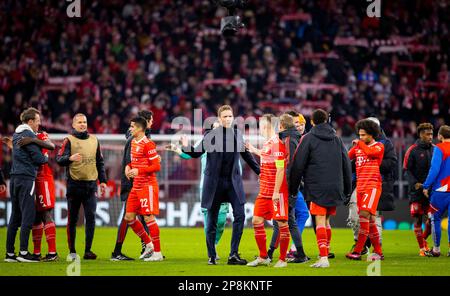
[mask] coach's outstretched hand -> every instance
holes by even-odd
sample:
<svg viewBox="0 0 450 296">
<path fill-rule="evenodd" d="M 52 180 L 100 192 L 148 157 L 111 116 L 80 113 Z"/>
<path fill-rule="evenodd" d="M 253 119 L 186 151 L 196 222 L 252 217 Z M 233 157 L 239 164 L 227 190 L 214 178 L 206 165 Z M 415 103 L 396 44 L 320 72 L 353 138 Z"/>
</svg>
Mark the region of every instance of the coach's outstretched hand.
<svg viewBox="0 0 450 296">
<path fill-rule="evenodd" d="M 182 152 L 180 148 L 176 145 L 172 143 L 170 144 L 165 146 L 165 150 L 174 152 L 178 154 L 181 154 Z"/>
<path fill-rule="evenodd" d="M 189 141 L 186 135 L 182 135 L 180 138 L 181 145 L 184 147 L 188 147 L 189 145 Z"/>
</svg>

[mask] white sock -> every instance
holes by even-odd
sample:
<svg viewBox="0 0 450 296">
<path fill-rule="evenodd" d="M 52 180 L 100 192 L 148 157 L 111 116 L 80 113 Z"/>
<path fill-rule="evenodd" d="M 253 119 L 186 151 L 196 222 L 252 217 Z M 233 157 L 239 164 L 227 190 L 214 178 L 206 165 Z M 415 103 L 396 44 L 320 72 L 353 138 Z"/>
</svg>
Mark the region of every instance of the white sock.
<svg viewBox="0 0 450 296">
<path fill-rule="evenodd" d="M 20 255 L 26 255 L 28 252 L 29 251 L 20 251 Z"/>
<path fill-rule="evenodd" d="M 7 253 L 8 256 L 14 256 L 16 254 L 12 253 Z"/>
<path fill-rule="evenodd" d="M 438 247 L 434 246 L 433 249 L 434 252 L 440 252 L 440 247 Z"/>
</svg>

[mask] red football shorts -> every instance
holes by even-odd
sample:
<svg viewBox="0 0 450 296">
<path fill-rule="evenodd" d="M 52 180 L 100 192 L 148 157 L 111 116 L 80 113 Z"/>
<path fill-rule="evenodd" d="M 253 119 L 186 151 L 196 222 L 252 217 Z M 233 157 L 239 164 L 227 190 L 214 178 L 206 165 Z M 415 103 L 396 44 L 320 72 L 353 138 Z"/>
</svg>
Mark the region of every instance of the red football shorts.
<svg viewBox="0 0 450 296">
<path fill-rule="evenodd" d="M 53 178 L 48 177 L 46 178 L 36 178 L 35 186 L 36 190 L 36 200 L 35 198 L 36 209 L 38 212 L 49 210 L 54 208 L 55 204 L 55 187 Z"/>
<path fill-rule="evenodd" d="M 313 202 L 311 202 L 310 207 L 310 211 L 311 215 L 322 216 L 332 216 L 336 215 L 336 206 L 328 207 L 321 206 Z"/>
<path fill-rule="evenodd" d="M 382 190 L 380 189 L 382 188 L 372 188 L 374 189 L 369 189 L 365 191 L 359 192 L 357 194 L 357 204 L 359 211 L 364 210 L 370 212 L 372 215 L 376 215 L 378 205 Z"/>
<path fill-rule="evenodd" d="M 412 202 L 410 205 L 410 213 L 412 217 L 421 216 L 425 214 L 428 214 L 430 210 L 430 205 L 429 203 L 419 202 Z"/>
<path fill-rule="evenodd" d="M 134 188 L 131 191 L 128 197 L 126 204 L 126 213 L 134 213 L 140 215 L 159 215 L 159 201 L 158 194 L 159 190 L 158 185 L 146 185 L 143 187 L 138 189 Z"/>
<path fill-rule="evenodd" d="M 262 217 L 266 220 L 271 220 L 273 219 L 279 221 L 288 221 L 288 194 L 280 193 L 280 200 L 274 203 L 272 199 L 266 198 L 262 198 L 259 196 L 256 198 L 254 208 L 254 216 Z"/>
</svg>

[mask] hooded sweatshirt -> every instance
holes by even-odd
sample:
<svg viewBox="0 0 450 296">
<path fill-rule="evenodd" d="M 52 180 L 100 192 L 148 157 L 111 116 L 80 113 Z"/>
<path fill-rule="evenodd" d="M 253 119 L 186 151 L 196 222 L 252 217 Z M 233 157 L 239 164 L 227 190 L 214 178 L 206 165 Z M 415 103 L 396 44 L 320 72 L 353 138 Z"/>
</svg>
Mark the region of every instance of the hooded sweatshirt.
<svg viewBox="0 0 450 296">
<path fill-rule="evenodd" d="M 35 179 L 36 177 L 39 166 L 49 161 L 42 153 L 40 148 L 36 144 L 32 144 L 21 147 L 19 147 L 17 143 L 21 138 L 27 137 L 36 138 L 36 135 L 30 126 L 26 124 L 22 124 L 17 127 L 13 136 L 13 148 L 12 155 L 13 159 L 12 162 L 11 177 L 18 176 L 22 178 L 31 179 Z"/>
<path fill-rule="evenodd" d="M 304 177 L 304 191 L 306 200 L 311 201 L 323 207 L 330 207 L 339 205 L 347 200 L 351 193 L 351 167 L 346 148 L 344 146 L 342 141 L 336 134 L 335 130 L 327 123 L 322 123 L 313 127 L 310 132 L 301 138 L 300 143 L 295 153 L 290 170 L 290 192 L 298 188 L 302 177 Z"/>
</svg>

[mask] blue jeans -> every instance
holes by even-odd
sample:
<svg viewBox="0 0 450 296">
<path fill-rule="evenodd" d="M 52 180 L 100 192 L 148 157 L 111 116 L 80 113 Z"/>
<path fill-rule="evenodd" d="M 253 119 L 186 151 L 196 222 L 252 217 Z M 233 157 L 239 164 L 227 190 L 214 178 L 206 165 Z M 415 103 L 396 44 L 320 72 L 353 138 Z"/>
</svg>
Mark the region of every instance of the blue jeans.
<svg viewBox="0 0 450 296">
<path fill-rule="evenodd" d="M 309 216 L 309 211 L 306 202 L 305 202 L 303 194 L 299 191 L 297 197 L 297 199 L 295 207 L 295 215 L 298 228 L 300 232 L 301 235 L 303 231 L 307 220 L 308 220 Z"/>
</svg>

